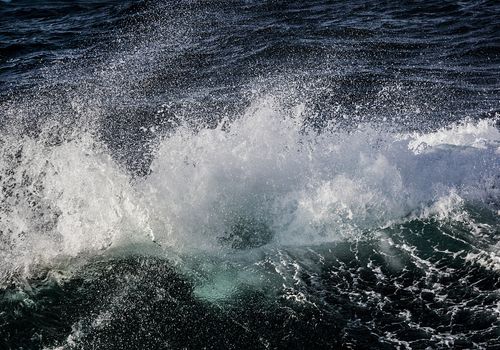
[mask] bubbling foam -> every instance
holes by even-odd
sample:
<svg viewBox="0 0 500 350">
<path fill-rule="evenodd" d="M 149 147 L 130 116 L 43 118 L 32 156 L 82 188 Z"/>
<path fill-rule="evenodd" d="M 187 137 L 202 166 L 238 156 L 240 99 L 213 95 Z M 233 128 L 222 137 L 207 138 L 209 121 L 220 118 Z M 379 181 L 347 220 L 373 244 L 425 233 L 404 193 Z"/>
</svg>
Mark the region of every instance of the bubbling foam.
<svg viewBox="0 0 500 350">
<path fill-rule="evenodd" d="M 35 263 L 44 265 L 60 257 L 76 256 L 83 253 L 90 253 L 105 249 L 111 245 L 129 239 L 128 233 L 147 229 L 147 219 L 146 212 L 137 206 L 137 199 L 128 177 L 116 164 L 101 145 L 95 142 L 90 134 L 80 134 L 79 138 L 54 144 L 47 143 L 44 135 L 37 139 L 26 137 L 19 139 L 9 136 L 5 137 L 0 171 L 2 175 L 1 209 L 2 219 L 0 223 L 1 240 L 0 245 L 3 255 L 0 261 L 0 272 L 11 273 L 16 270 L 29 268 Z"/>
<path fill-rule="evenodd" d="M 254 227 L 266 227 L 254 230 L 255 235 L 272 233 L 272 242 L 279 244 L 316 244 L 354 236 L 418 215 L 430 215 L 444 207 L 433 205 L 443 198 L 454 196 L 483 203 L 490 201 L 498 202 L 498 149 L 500 134 L 492 121 L 466 122 L 429 134 L 396 134 L 367 126 L 348 132 L 331 127 L 318 134 L 304 127 L 304 109 L 300 105 L 292 116 L 283 117 L 284 113 L 273 99 L 264 99 L 250 107 L 244 116 L 229 125 L 222 123 L 216 128 L 195 132 L 183 126 L 161 142 L 151 168 L 152 172 L 140 185 L 153 217 L 153 228 L 162 244 L 188 248 L 218 249 L 222 238 L 233 238 L 234 228 L 240 221 L 249 222 Z"/>
<path fill-rule="evenodd" d="M 159 141 L 149 176 L 134 179 L 113 160 L 106 148 L 86 132 L 64 141 L 50 142 L 43 134 L 37 138 L 4 136 L 0 169 L 2 175 L 0 263 L 1 278 L 36 264 L 48 264 L 60 258 L 97 254 L 110 248 L 154 241 L 163 247 L 179 253 L 200 250 L 208 252 L 253 248 L 265 245 L 308 245 L 362 237 L 365 233 L 418 217 L 432 217 L 447 219 L 466 202 L 473 202 L 497 211 L 499 200 L 499 150 L 500 134 L 493 120 L 475 123 L 467 121 L 427 134 L 400 134 L 368 126 L 348 131 L 329 126 L 319 134 L 305 126 L 305 108 L 299 104 L 291 113 L 284 111 L 275 99 L 265 98 L 254 103 L 243 116 L 230 123 L 224 121 L 217 127 L 195 131 L 182 125 Z"/>
</svg>

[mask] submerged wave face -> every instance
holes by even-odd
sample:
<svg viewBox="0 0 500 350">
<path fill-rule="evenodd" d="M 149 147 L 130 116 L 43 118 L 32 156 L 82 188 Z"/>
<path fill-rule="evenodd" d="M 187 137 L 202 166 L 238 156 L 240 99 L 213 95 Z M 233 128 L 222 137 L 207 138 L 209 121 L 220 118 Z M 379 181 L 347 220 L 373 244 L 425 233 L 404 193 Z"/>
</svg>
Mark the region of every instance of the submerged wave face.
<svg viewBox="0 0 500 350">
<path fill-rule="evenodd" d="M 7 36 L 0 36 L 0 349 L 180 349 L 184 348 L 345 349 L 496 348 L 500 346 L 500 171 L 498 5 L 492 1 L 454 3 L 386 4 L 352 1 L 333 4 L 321 1 L 291 2 L 98 2 L 90 1 L 38 3 L 12 0 L 0 4 L 0 16 L 11 19 L 0 27 Z"/>
</svg>

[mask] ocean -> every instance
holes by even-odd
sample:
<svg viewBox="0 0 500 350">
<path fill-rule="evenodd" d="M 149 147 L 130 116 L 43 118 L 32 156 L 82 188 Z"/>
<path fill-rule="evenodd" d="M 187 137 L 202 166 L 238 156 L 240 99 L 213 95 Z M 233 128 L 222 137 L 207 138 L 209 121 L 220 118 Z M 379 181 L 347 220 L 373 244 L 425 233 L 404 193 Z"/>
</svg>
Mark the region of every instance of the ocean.
<svg viewBox="0 0 500 350">
<path fill-rule="evenodd" d="M 500 349 L 500 4 L 496 1 L 329 1 L 181 0 L 177 1 L 1 0 L 0 5 L 0 349 Z"/>
</svg>

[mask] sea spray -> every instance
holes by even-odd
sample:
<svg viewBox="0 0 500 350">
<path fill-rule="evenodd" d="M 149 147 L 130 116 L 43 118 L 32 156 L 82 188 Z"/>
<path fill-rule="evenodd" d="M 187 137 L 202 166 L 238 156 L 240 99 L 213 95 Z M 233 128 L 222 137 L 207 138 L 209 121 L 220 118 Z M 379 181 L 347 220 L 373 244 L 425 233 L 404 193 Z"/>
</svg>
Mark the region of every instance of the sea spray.
<svg viewBox="0 0 500 350">
<path fill-rule="evenodd" d="M 6 137 L 2 149 L 2 208 L 4 215 L 2 222 L 2 273 L 4 277 L 21 270 L 67 257 L 101 254 L 110 248 L 151 242 L 177 253 L 193 251 L 214 252 L 257 248 L 261 246 L 291 246 L 312 245 L 343 240 L 363 239 L 363 235 L 419 218 L 435 217 L 442 221 L 450 219 L 453 212 L 469 204 L 496 212 L 498 205 L 499 133 L 494 120 L 477 122 L 467 121 L 429 133 L 397 133 L 367 124 L 346 132 L 332 125 L 318 134 L 305 123 L 307 113 L 301 105 L 286 113 L 277 100 L 269 97 L 257 100 L 233 123 L 221 122 L 217 127 L 194 130 L 183 124 L 167 134 L 157 144 L 150 174 L 139 178 L 130 176 L 126 170 L 115 162 L 104 145 L 85 132 L 59 142 L 50 142 L 43 132 L 38 138 L 25 136 L 20 138 Z"/>
</svg>

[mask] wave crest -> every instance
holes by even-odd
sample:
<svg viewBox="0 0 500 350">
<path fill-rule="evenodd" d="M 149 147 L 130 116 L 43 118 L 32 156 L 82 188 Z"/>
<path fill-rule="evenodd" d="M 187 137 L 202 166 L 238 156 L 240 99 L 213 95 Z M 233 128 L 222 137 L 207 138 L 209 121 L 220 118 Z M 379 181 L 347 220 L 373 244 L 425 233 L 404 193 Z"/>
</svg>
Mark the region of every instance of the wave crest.
<svg viewBox="0 0 500 350">
<path fill-rule="evenodd" d="M 42 134 L 38 139 L 6 137 L 2 147 L 1 237 L 0 248 L 3 252 L 0 269 L 5 273 L 26 268 L 37 262 L 45 263 L 59 257 L 93 254 L 111 247 L 154 241 L 175 251 L 197 250 L 244 249 L 268 244 L 285 245 L 308 245 L 362 237 L 366 233 L 419 217 L 433 216 L 441 220 L 450 218 L 451 214 L 468 202 L 495 211 L 499 209 L 499 133 L 494 120 L 466 121 L 428 134 L 396 133 L 367 125 L 348 132 L 331 125 L 319 134 L 306 126 L 305 108 L 300 105 L 287 114 L 275 99 L 269 98 L 256 101 L 244 115 L 231 123 L 224 121 L 216 127 L 195 131 L 182 125 L 159 141 L 149 176 L 134 179 L 114 161 L 104 146 L 85 133 L 66 141 L 47 143 Z"/>
</svg>

